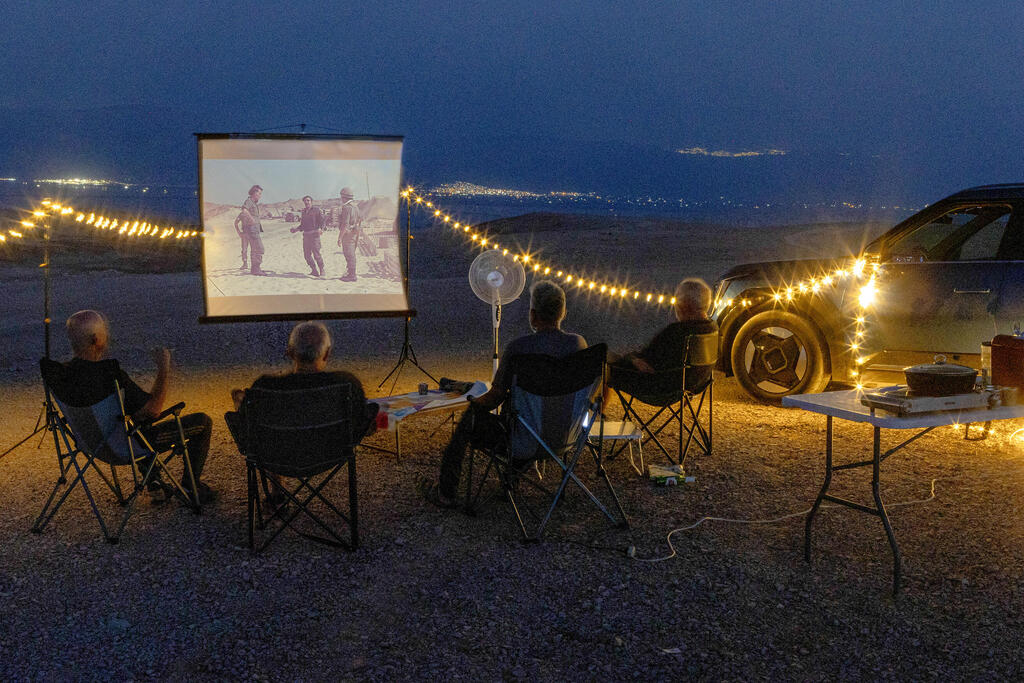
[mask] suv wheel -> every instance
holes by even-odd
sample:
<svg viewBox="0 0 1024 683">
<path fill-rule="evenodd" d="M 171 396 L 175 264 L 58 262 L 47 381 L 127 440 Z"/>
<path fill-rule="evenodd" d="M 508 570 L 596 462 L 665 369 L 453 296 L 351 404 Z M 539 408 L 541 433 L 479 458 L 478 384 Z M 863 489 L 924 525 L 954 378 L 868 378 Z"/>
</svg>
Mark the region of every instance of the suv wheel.
<svg viewBox="0 0 1024 683">
<path fill-rule="evenodd" d="M 815 327 L 804 319 L 790 312 L 773 310 L 759 313 L 751 317 L 738 331 L 731 348 L 731 362 L 734 373 L 742 387 L 755 398 L 768 402 L 778 402 L 786 395 L 818 392 L 823 390 L 830 380 L 825 371 L 825 355 L 827 351 Z"/>
</svg>

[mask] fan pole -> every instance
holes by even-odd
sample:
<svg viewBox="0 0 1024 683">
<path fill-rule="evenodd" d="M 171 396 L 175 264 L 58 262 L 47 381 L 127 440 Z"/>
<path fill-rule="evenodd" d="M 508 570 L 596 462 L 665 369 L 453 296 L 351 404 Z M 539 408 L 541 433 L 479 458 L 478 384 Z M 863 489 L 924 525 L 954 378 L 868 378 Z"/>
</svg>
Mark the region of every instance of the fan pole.
<svg viewBox="0 0 1024 683">
<path fill-rule="evenodd" d="M 492 360 L 492 384 L 496 375 L 499 363 L 499 329 L 501 317 L 501 302 L 496 291 L 495 298 L 492 302 L 492 319 L 494 342 L 494 346 Z"/>
<path fill-rule="evenodd" d="M 396 385 L 405 363 L 410 363 L 437 384 L 438 380 L 419 364 L 410 340 L 410 317 L 406 316 L 404 323 L 404 333 L 403 344 L 396 364 L 382 380 L 378 386 L 378 390 L 394 375 L 394 379 L 389 393 L 393 394 Z M 406 228 L 406 265 L 404 277 L 405 292 L 407 297 L 409 292 L 409 278 L 411 262 L 411 204 L 407 197 L 406 202 L 407 215 Z"/>
</svg>

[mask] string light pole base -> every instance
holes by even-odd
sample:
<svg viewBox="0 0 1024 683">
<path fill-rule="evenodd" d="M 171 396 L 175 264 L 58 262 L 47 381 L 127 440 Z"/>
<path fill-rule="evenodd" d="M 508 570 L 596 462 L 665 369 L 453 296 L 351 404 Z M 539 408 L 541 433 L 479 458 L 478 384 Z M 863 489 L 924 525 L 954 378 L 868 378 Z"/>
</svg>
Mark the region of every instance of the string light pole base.
<svg viewBox="0 0 1024 683">
<path fill-rule="evenodd" d="M 392 376 L 393 380 L 389 393 L 393 394 L 401 373 L 406 363 L 410 364 L 434 382 L 439 381 L 419 363 L 412 345 L 410 337 L 410 326 L 411 318 L 407 316 L 404 321 L 404 329 L 403 342 L 397 362 L 378 385 L 378 389 L 382 388 Z M 403 192 L 403 196 L 406 200 L 407 217 L 406 226 L 406 259 L 404 279 L 405 292 L 408 297 L 409 281 L 411 245 L 412 238 L 411 231 L 411 206 L 408 194 Z"/>
</svg>

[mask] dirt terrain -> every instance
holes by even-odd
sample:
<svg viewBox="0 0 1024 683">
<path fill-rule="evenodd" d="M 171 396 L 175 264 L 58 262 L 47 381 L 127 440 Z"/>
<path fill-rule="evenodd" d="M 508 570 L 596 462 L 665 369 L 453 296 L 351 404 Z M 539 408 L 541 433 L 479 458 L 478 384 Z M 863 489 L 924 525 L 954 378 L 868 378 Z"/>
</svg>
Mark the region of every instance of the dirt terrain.
<svg viewBox="0 0 1024 683">
<path fill-rule="evenodd" d="M 662 489 L 637 476 L 622 457 L 607 465 L 631 521 L 628 531 L 607 526 L 573 490 L 540 544 L 522 545 L 509 509 L 497 498 L 475 517 L 437 509 L 416 495 L 414 478 L 436 473 L 447 427 L 433 416 L 411 417 L 403 434 L 403 459 L 364 451 L 358 461 L 362 547 L 354 553 L 326 549 L 289 533 L 256 558 L 245 547 L 245 469 L 222 421 L 232 387 L 247 386 L 259 373 L 282 368 L 289 322 L 199 326 L 203 306 L 198 272 L 133 275 L 113 270 L 80 270 L 68 258 L 54 280 L 53 356 L 69 356 L 60 322 L 77 309 L 98 308 L 111 316 L 115 357 L 147 387 L 154 373 L 148 349 L 162 343 L 174 349 L 173 398 L 214 417 L 215 429 L 206 478 L 221 498 L 199 517 L 178 506 L 143 503 L 119 546 L 106 544 L 78 492 L 41 536 L 27 532 L 57 476 L 52 448 L 35 438 L 0 461 L 0 674 L 6 679 L 289 679 L 644 680 L 693 677 L 703 680 L 1002 680 L 1020 679 L 1024 550 L 1024 446 L 1016 432 L 1024 423 L 1001 423 L 985 441 L 967 441 L 955 429 L 937 429 L 884 463 L 881 488 L 904 559 L 904 593 L 891 596 L 891 557 L 879 520 L 850 510 L 825 509 L 814 525 L 813 564 L 803 562 L 803 516 L 822 482 L 825 418 L 753 402 L 723 376 L 715 382 L 714 453 L 687 463 L 695 483 Z M 528 220 L 501 232 L 552 263 L 662 290 L 688 274 L 713 279 L 733 264 L 749 260 L 844 253 L 863 241 L 863 226 L 743 228 L 664 221 L 572 217 L 555 229 L 530 233 Z M 414 239 L 410 299 L 418 314 L 409 328 L 419 362 L 436 377 L 484 379 L 489 373 L 490 310 L 473 296 L 465 275 L 474 253 L 456 234 L 436 231 Z M 0 450 L 31 432 L 43 398 L 36 365 L 42 350 L 42 284 L 37 267 L 4 263 L 0 267 L 4 296 L 0 321 Z M 638 346 L 668 321 L 669 311 L 570 290 L 566 328 L 622 351 Z M 401 319 L 332 321 L 335 366 L 356 372 L 372 396 L 390 392 L 377 385 L 395 362 L 403 339 Z M 861 426 L 837 424 L 837 461 L 862 458 L 871 433 Z M 837 495 L 870 502 L 869 472 L 838 474 Z M 502 342 L 527 332 L 525 296 L 505 308 Z M 426 378 L 407 365 L 393 391 L 409 391 Z M 593 463 L 583 464 L 583 481 L 595 484 Z M 390 436 L 378 433 L 367 441 L 384 447 Z M 100 496 L 104 512 L 117 514 L 111 499 Z"/>
</svg>

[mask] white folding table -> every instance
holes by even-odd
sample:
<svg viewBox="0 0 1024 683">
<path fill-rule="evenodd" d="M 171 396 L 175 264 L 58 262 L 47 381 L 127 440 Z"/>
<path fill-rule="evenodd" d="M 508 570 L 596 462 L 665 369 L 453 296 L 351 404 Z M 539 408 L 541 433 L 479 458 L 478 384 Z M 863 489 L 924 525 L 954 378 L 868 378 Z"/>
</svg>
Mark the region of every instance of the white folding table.
<svg viewBox="0 0 1024 683">
<path fill-rule="evenodd" d="M 1024 418 L 1024 405 L 1005 406 L 923 414 L 905 417 L 861 405 L 862 391 L 852 390 L 823 393 L 788 396 L 782 398 L 782 405 L 826 415 L 826 462 L 824 483 L 805 521 L 805 540 L 804 549 L 805 561 L 810 562 L 811 533 L 812 523 L 822 501 L 827 501 L 876 516 L 881 519 L 893 556 L 893 592 L 898 595 L 901 576 L 901 561 L 899 549 L 879 492 L 880 465 L 888 457 L 937 427 L 959 424 L 965 425 L 1020 418 Z M 833 418 L 869 424 L 873 427 L 872 459 L 833 465 Z M 872 492 L 875 508 L 828 494 L 834 471 L 851 469 L 872 466 Z M 919 430 L 897 445 L 882 453 L 880 444 L 881 429 Z"/>
</svg>

